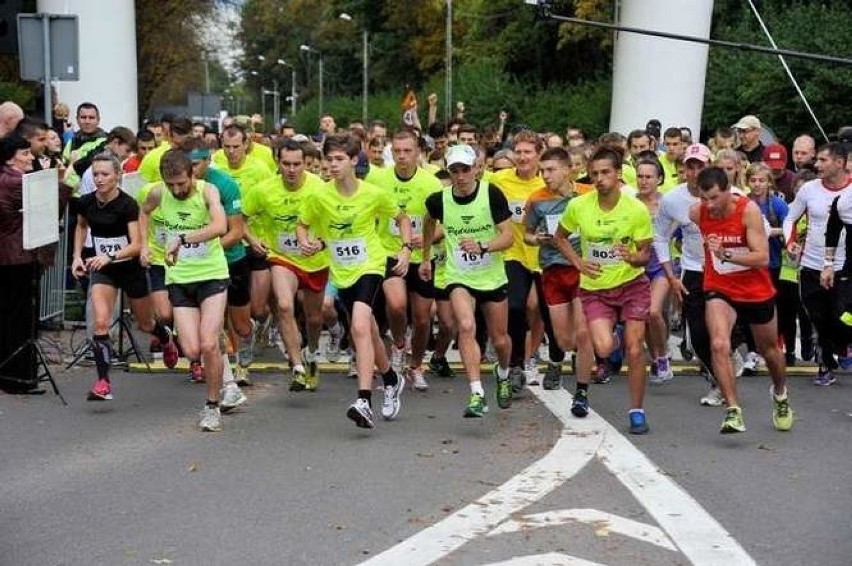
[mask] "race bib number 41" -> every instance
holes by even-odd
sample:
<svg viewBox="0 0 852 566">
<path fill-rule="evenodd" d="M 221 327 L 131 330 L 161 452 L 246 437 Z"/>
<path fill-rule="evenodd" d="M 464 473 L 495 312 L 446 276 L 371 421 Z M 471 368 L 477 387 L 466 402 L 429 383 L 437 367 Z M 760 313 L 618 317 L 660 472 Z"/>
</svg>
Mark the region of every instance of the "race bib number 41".
<svg viewBox="0 0 852 566">
<path fill-rule="evenodd" d="M 294 233 L 279 233 L 277 242 L 279 251 L 283 253 L 294 255 L 298 255 L 300 251 L 297 238 Z"/>
</svg>

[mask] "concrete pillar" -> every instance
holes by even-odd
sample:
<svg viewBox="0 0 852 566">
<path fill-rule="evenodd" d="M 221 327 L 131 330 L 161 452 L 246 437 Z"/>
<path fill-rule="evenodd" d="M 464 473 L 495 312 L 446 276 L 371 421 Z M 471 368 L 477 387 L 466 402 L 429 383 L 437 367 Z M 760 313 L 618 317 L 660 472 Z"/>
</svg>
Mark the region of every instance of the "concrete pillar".
<svg viewBox="0 0 852 566">
<path fill-rule="evenodd" d="M 135 131 L 138 126 L 136 38 L 134 0 L 112 0 L 105 2 L 86 0 L 38 0 L 38 12 L 78 15 L 79 21 L 80 51 L 80 80 L 75 82 L 61 82 L 56 86 L 59 100 L 68 104 L 72 113 L 71 122 L 77 105 L 83 102 L 92 102 L 99 107 L 101 118 L 101 127 L 106 130 L 119 125 L 127 126 Z"/>
<path fill-rule="evenodd" d="M 631 130 L 644 127 L 650 118 L 659 118 L 663 128 L 688 126 L 696 137 L 700 129 L 709 45 L 700 44 L 618 31 L 614 54 L 613 91 L 610 130 L 626 134 Z M 709 38 L 714 0 L 620 0 L 619 24 L 625 26 L 704 38 Z"/>
</svg>

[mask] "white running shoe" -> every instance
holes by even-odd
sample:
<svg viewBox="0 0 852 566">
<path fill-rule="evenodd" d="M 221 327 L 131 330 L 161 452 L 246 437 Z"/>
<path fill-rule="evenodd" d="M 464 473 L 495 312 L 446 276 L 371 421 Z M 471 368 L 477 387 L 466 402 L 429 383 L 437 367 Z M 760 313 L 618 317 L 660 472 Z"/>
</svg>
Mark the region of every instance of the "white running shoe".
<svg viewBox="0 0 852 566">
<path fill-rule="evenodd" d="M 537 362 L 535 357 L 531 357 L 525 364 L 524 369 L 524 375 L 527 385 L 536 386 L 540 384 L 540 374 Z"/>
<path fill-rule="evenodd" d="M 374 428 L 373 417 L 373 413 L 367 400 L 359 398 L 351 404 L 347 411 L 347 416 L 350 420 L 354 421 L 357 426 L 361 428 Z"/>
<path fill-rule="evenodd" d="M 745 371 L 754 372 L 757 370 L 761 360 L 761 357 L 755 352 L 748 352 L 746 356 L 743 364 L 743 368 Z"/>
<path fill-rule="evenodd" d="M 710 386 L 712 387 L 709 390 L 700 400 L 700 404 L 703 406 L 708 406 L 717 407 L 723 405 L 725 401 L 723 397 L 719 388 Z"/>
<path fill-rule="evenodd" d="M 226 413 L 243 404 L 248 399 L 234 381 L 225 387 L 222 392 L 222 399 L 220 403 L 221 412 L 225 412 Z"/>
<path fill-rule="evenodd" d="M 392 420 L 398 416 L 401 406 L 401 395 L 404 389 L 405 383 L 404 377 L 398 375 L 397 380 L 397 384 L 392 386 L 388 385 L 384 387 L 384 396 L 382 406 L 382 415 L 385 420 Z"/>
<path fill-rule="evenodd" d="M 424 391 L 428 390 L 429 386 L 424 376 L 423 372 L 421 368 L 408 368 L 408 377 L 412 383 L 414 388 L 418 391 Z"/>
<path fill-rule="evenodd" d="M 222 430 L 222 419 L 220 410 L 218 406 L 212 407 L 205 405 L 201 412 L 201 416 L 198 425 L 201 430 L 205 432 L 218 432 Z"/>
</svg>

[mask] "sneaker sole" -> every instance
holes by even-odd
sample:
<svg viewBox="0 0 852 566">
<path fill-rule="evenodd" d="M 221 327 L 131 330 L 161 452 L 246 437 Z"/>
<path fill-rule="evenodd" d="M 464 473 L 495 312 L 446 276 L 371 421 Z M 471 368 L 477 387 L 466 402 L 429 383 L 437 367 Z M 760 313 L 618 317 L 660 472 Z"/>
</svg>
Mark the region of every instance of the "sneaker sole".
<svg viewBox="0 0 852 566">
<path fill-rule="evenodd" d="M 220 408 L 223 413 L 227 413 L 238 407 L 242 405 L 246 402 L 247 398 L 243 395 L 236 403 L 232 405 L 227 405 L 220 402 Z"/>
<path fill-rule="evenodd" d="M 650 427 L 646 424 L 643 425 L 637 427 L 631 426 L 629 430 L 630 434 L 637 435 L 641 435 L 649 433 Z"/>
<path fill-rule="evenodd" d="M 374 428 L 374 423 L 354 407 L 350 407 L 347 412 L 347 417 L 354 422 L 360 428 L 365 428 L 370 429 Z"/>
<path fill-rule="evenodd" d="M 724 424 L 720 430 L 720 434 L 731 434 L 742 433 L 746 432 L 746 427 L 738 428 L 730 426 L 724 426 Z"/>
<path fill-rule="evenodd" d="M 90 391 L 87 397 L 87 401 L 109 401 L 114 399 L 111 393 L 104 395 L 100 395 Z"/>
<path fill-rule="evenodd" d="M 222 431 L 222 427 L 221 425 L 219 426 L 202 426 L 200 427 L 202 432 L 220 432 Z"/>
<path fill-rule="evenodd" d="M 307 390 L 307 386 L 304 384 L 296 382 L 294 382 L 290 384 L 289 389 L 290 392 L 301 392 Z"/>
<path fill-rule="evenodd" d="M 466 409 L 463 414 L 464 419 L 465 418 L 483 418 L 485 414 L 486 410 L 481 413 L 476 413 L 472 411 Z"/>
</svg>

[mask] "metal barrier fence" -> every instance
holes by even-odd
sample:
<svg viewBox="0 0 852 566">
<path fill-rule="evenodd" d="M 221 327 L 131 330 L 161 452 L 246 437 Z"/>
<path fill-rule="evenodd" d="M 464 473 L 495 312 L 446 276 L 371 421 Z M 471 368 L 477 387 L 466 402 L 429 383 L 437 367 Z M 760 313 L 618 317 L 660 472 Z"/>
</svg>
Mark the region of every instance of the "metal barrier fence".
<svg viewBox="0 0 852 566">
<path fill-rule="evenodd" d="M 59 237 L 55 252 L 54 265 L 46 269 L 42 276 L 40 286 L 39 321 L 43 322 L 60 316 L 57 322 L 61 325 L 64 321 L 65 299 L 65 291 L 68 241 L 69 215 L 67 207 L 63 218 L 60 222 Z"/>
</svg>

